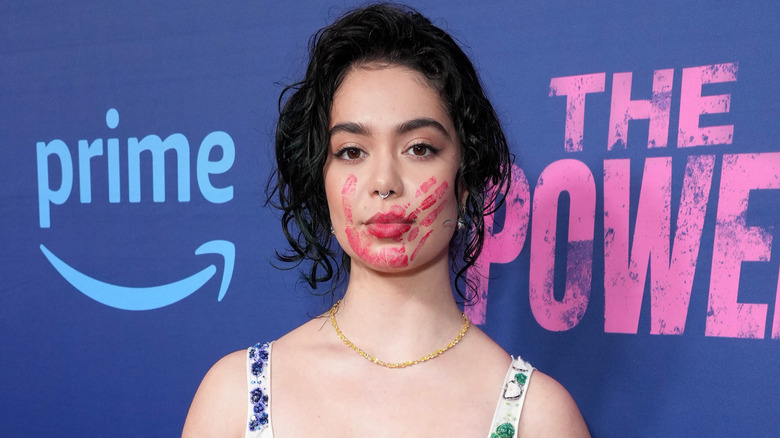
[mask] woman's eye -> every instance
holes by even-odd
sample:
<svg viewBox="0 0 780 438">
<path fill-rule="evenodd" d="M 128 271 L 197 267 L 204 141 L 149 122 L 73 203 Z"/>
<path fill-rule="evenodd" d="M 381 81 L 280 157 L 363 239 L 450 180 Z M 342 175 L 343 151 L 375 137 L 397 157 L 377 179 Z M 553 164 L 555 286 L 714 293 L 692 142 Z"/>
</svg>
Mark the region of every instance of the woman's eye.
<svg viewBox="0 0 780 438">
<path fill-rule="evenodd" d="M 346 160 L 356 160 L 365 156 L 365 153 L 361 150 L 355 147 L 345 147 L 338 151 L 335 155 L 337 157 Z"/>
<path fill-rule="evenodd" d="M 434 154 L 439 151 L 427 144 L 422 143 L 416 144 L 410 147 L 406 152 L 417 157 L 423 157 L 428 156 Z"/>
</svg>

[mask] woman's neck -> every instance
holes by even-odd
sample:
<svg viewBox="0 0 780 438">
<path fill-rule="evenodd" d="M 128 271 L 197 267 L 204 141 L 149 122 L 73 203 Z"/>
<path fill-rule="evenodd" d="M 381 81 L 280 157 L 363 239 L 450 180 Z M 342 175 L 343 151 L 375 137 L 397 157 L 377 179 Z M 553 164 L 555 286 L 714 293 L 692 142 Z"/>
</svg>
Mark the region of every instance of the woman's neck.
<svg viewBox="0 0 780 438">
<path fill-rule="evenodd" d="M 336 315 L 340 329 L 352 342 L 370 354 L 388 362 L 399 362 L 413 359 L 428 354 L 450 342 L 461 329 L 463 320 L 452 293 L 446 257 L 443 264 L 401 274 L 391 274 L 374 271 L 358 264 L 352 266 L 348 288 Z"/>
</svg>

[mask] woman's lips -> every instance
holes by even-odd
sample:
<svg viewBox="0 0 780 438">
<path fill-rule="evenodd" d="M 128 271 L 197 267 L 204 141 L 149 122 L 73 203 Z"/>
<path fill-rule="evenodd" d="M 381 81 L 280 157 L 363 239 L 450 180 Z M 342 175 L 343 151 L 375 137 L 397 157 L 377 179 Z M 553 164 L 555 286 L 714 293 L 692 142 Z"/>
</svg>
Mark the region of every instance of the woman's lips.
<svg viewBox="0 0 780 438">
<path fill-rule="evenodd" d="M 393 212 L 379 213 L 370 218 L 364 223 L 369 233 L 378 238 L 388 238 L 393 239 L 398 238 L 411 228 L 413 221 L 412 219 L 404 217 Z"/>
<path fill-rule="evenodd" d="M 369 233 L 378 238 L 389 238 L 393 239 L 401 236 L 411 228 L 411 224 L 397 223 L 375 223 L 371 224 L 366 224 Z"/>
</svg>

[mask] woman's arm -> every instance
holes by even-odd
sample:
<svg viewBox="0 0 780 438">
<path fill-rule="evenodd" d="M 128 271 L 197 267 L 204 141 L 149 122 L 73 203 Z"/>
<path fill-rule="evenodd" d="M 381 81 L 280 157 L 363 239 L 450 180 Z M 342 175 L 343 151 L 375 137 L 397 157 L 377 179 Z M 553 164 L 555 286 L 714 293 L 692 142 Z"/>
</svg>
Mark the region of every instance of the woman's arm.
<svg viewBox="0 0 780 438">
<path fill-rule="evenodd" d="M 187 438 L 210 437 L 230 437 L 243 438 L 246 425 L 247 405 L 246 350 L 240 350 L 226 356 L 217 362 L 208 372 L 201 383 L 193 400 L 184 425 L 182 436 Z"/>
</svg>

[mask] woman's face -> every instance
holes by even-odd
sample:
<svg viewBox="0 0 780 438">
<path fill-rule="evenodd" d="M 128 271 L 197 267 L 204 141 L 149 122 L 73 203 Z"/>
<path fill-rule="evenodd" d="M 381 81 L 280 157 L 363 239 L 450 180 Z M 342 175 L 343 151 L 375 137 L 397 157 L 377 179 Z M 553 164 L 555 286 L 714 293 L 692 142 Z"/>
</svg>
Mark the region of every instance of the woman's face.
<svg viewBox="0 0 780 438">
<path fill-rule="evenodd" d="M 415 71 L 399 66 L 369 65 L 351 69 L 334 96 L 330 118 L 330 149 L 324 170 L 325 188 L 334 232 L 342 247 L 352 259 L 352 264 L 363 264 L 374 270 L 391 271 L 423 266 L 432 261 L 446 261 L 449 243 L 456 227 L 458 216 L 455 195 L 455 178 L 460 162 L 460 151 L 453 123 L 437 92 L 426 84 L 424 77 Z"/>
</svg>

